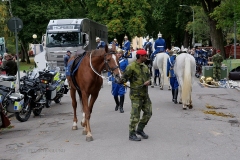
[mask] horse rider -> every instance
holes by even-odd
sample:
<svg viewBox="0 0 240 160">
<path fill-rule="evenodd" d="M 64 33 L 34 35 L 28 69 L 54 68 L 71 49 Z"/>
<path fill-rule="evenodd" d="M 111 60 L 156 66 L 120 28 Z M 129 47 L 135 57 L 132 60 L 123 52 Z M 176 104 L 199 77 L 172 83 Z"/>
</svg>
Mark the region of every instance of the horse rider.
<svg viewBox="0 0 240 160">
<path fill-rule="evenodd" d="M 148 86 L 149 86 L 151 82 L 151 78 L 150 73 L 148 68 L 144 63 L 147 59 L 147 54 L 145 50 L 137 50 L 136 55 L 137 60 L 128 65 L 123 75 L 123 82 L 127 83 L 128 79 L 130 83 L 130 96 L 132 108 L 130 113 L 131 113 L 129 128 L 129 140 L 136 141 L 141 141 L 141 138 L 137 137 L 136 134 L 140 135 L 142 138 L 147 139 L 148 135 L 143 132 L 145 131 L 143 131 L 145 127 L 148 123 L 152 115 L 152 105 L 148 92 Z M 143 111 L 143 114 L 141 119 L 140 120 L 141 110 Z M 135 130 L 137 126 L 137 130 L 135 132 Z"/>
<path fill-rule="evenodd" d="M 109 44 L 115 44 L 115 46 L 118 46 L 118 43 L 116 38 L 114 38 L 114 40 Z"/>
<path fill-rule="evenodd" d="M 96 49 L 105 48 L 105 42 L 104 41 L 100 41 L 102 40 L 98 37 L 96 37 L 97 47 Z"/>
<path fill-rule="evenodd" d="M 112 92 L 111 92 L 114 97 L 115 102 L 116 104 L 115 111 L 118 111 L 119 108 L 120 112 L 120 113 L 124 113 L 123 107 L 124 101 L 126 90 L 125 86 L 121 84 L 116 83 L 113 77 L 111 77 L 110 76 L 109 81 L 112 81 Z M 124 72 L 126 68 L 128 65 L 128 61 L 127 59 L 123 57 L 123 50 L 119 48 L 118 49 L 116 55 L 118 58 L 119 63 L 119 67 L 122 72 Z M 120 102 L 119 100 L 118 96 L 120 97 Z M 111 75 L 109 74 L 108 74 L 109 76 Z"/>
<path fill-rule="evenodd" d="M 217 81 L 219 81 L 221 78 L 221 64 L 223 60 L 223 58 L 220 53 L 222 52 L 219 50 L 217 50 L 215 55 L 212 57 L 213 63 L 213 79 Z"/>
<path fill-rule="evenodd" d="M 146 51 L 146 46 L 148 45 L 151 52 L 152 47 L 152 43 L 150 42 L 149 41 L 149 36 L 146 37 L 146 41 L 143 46 L 143 47 Z"/>
<path fill-rule="evenodd" d="M 176 76 L 174 72 L 174 66 L 177 54 L 173 53 L 175 52 L 171 50 L 170 52 L 169 50 L 169 56 L 170 56 L 167 62 L 167 75 L 170 79 L 170 83 L 172 90 L 172 101 L 176 104 L 177 104 L 178 90 L 179 83 L 178 82 Z"/>
<path fill-rule="evenodd" d="M 159 31 L 158 38 L 155 42 L 154 46 L 155 50 L 151 55 L 150 59 L 153 61 L 154 58 L 157 53 L 165 52 L 166 48 L 166 44 L 164 38 L 163 40 L 162 35 Z"/>
<path fill-rule="evenodd" d="M 125 34 L 124 39 L 124 43 L 123 47 L 124 53 L 124 57 L 126 57 L 127 59 L 127 57 L 131 58 L 130 47 L 131 43 L 130 45 L 130 41 L 129 41 L 127 36 Z"/>
</svg>

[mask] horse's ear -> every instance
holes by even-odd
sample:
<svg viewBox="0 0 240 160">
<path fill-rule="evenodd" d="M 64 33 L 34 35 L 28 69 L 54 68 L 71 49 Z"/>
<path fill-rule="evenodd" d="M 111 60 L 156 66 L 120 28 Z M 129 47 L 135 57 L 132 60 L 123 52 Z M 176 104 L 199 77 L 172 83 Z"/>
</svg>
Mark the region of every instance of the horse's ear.
<svg viewBox="0 0 240 160">
<path fill-rule="evenodd" d="M 112 50 L 115 51 L 116 51 L 116 46 L 114 42 L 112 45 Z"/>
<path fill-rule="evenodd" d="M 108 53 L 108 45 L 106 43 L 105 48 L 105 52 Z"/>
</svg>

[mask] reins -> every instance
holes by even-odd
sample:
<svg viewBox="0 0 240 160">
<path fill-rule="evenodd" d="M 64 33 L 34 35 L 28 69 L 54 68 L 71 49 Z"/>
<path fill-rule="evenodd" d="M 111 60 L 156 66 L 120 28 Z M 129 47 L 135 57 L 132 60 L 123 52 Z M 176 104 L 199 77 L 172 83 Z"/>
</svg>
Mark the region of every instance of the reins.
<svg viewBox="0 0 240 160">
<path fill-rule="evenodd" d="M 90 66 L 93 72 L 99 76 L 103 79 L 107 79 L 112 76 L 112 71 L 118 68 L 120 66 L 117 66 L 111 70 L 111 75 L 107 77 L 104 76 L 98 73 L 93 67 L 91 62 L 92 52 L 90 54 Z M 106 61 L 104 56 L 104 64 L 107 65 L 107 61 Z M 105 56 L 107 54 L 107 53 L 104 55 Z M 110 67 L 109 69 L 111 69 Z M 108 65 L 108 67 L 109 67 L 109 66 Z"/>
</svg>

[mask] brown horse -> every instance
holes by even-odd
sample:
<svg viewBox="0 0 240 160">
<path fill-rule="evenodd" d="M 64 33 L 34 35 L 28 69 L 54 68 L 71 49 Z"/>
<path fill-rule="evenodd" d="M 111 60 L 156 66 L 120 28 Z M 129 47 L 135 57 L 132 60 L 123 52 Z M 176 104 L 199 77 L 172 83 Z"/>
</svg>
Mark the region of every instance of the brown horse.
<svg viewBox="0 0 240 160">
<path fill-rule="evenodd" d="M 119 67 L 117 59 L 114 53 L 116 52 L 116 47 L 114 44 L 110 50 L 108 47 L 106 44 L 105 49 L 100 49 L 94 50 L 90 52 L 87 52 L 74 76 L 67 76 L 70 88 L 70 93 L 72 100 L 72 104 L 74 112 L 73 124 L 72 129 L 77 130 L 78 129 L 77 124 L 78 121 L 76 113 L 77 106 L 76 95 L 76 91 L 78 91 L 83 112 L 83 118 L 81 124 L 84 128 L 83 135 L 86 135 L 86 141 L 92 141 L 93 139 L 91 134 L 90 123 L 90 117 L 92 112 L 93 106 L 98 96 L 100 90 L 103 83 L 103 79 L 100 73 L 105 69 L 108 71 L 112 72 L 117 82 L 121 82 L 122 75 Z M 75 58 L 72 55 L 68 62 Z M 88 100 L 91 95 L 90 101 Z"/>
</svg>

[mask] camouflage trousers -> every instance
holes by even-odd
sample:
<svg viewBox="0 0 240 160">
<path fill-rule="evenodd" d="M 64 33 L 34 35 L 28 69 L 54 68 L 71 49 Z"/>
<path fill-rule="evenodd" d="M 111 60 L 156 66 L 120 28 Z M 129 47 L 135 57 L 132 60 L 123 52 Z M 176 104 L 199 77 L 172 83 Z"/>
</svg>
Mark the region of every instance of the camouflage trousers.
<svg viewBox="0 0 240 160">
<path fill-rule="evenodd" d="M 215 66 L 213 68 L 213 79 L 217 81 L 221 79 L 221 67 Z"/>
<path fill-rule="evenodd" d="M 132 109 L 130 115 L 131 113 L 129 128 L 129 133 L 131 134 L 135 133 L 135 130 L 138 123 L 138 127 L 137 130 L 143 130 L 147 124 L 152 115 L 152 104 L 150 98 L 148 97 L 141 99 L 140 100 L 138 96 L 138 98 L 134 99 L 136 98 L 131 99 Z M 140 120 L 141 109 L 143 112 L 142 119 Z"/>
</svg>

